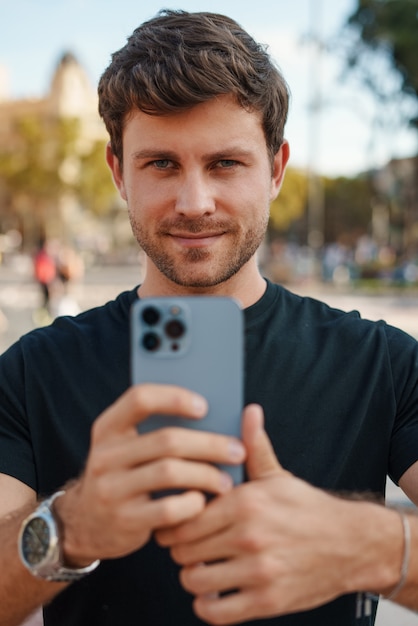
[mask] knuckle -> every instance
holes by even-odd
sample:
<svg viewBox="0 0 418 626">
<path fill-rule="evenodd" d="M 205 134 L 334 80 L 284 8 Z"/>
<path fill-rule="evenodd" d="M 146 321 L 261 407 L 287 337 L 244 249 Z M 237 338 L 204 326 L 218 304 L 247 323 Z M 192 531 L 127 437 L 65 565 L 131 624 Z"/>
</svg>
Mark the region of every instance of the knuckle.
<svg viewBox="0 0 418 626">
<path fill-rule="evenodd" d="M 132 389 L 132 396 L 131 400 L 135 411 L 139 412 L 143 411 L 147 409 L 150 403 L 150 395 L 149 390 L 147 385 L 138 385 Z"/>
<path fill-rule="evenodd" d="M 163 454 L 173 455 L 174 456 L 178 455 L 179 451 L 179 444 L 178 435 L 174 429 L 168 428 L 164 428 L 157 432 L 158 444 L 159 448 Z"/>
<path fill-rule="evenodd" d="M 257 531 L 257 530 L 246 525 L 244 529 L 236 535 L 236 542 L 239 549 L 247 553 L 254 554 L 259 553 L 262 549 L 264 545 L 264 540 Z"/>
<path fill-rule="evenodd" d="M 96 447 L 94 454 L 91 455 L 89 461 L 89 469 L 91 474 L 96 478 L 102 476 L 106 471 L 109 465 L 108 455 L 105 450 Z"/>
<path fill-rule="evenodd" d="M 178 478 L 177 463 L 172 459 L 164 459 L 159 462 L 158 475 L 159 481 L 163 487 L 176 486 Z"/>
<path fill-rule="evenodd" d="M 243 489 L 239 492 L 237 505 L 239 510 L 240 519 L 247 520 L 262 519 L 265 507 L 259 494 L 255 490 L 249 491 Z"/>
<path fill-rule="evenodd" d="M 255 558 L 252 567 L 254 578 L 255 581 L 264 585 L 271 582 L 274 578 L 276 573 L 276 569 L 273 561 L 270 556 L 264 553 Z"/>
</svg>

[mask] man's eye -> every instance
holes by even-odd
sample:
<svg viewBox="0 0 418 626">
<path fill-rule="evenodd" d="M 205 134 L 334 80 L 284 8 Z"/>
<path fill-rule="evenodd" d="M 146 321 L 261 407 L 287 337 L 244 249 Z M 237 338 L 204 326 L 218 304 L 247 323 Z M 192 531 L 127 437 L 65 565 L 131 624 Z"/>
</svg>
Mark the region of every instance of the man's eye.
<svg viewBox="0 0 418 626">
<path fill-rule="evenodd" d="M 158 169 L 167 169 L 170 167 L 171 163 L 171 161 L 167 159 L 159 159 L 154 161 L 153 160 L 153 165 Z"/>
<path fill-rule="evenodd" d="M 230 159 L 223 159 L 218 162 L 219 167 L 224 168 L 230 168 L 236 165 L 237 163 L 237 161 Z"/>
</svg>

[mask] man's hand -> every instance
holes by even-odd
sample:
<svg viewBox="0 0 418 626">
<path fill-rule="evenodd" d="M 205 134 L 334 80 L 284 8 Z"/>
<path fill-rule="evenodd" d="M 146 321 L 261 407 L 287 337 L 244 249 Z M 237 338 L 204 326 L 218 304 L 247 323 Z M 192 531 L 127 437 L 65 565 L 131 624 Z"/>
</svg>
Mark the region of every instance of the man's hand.
<svg viewBox="0 0 418 626">
<path fill-rule="evenodd" d="M 401 550 L 401 535 L 396 513 L 386 511 L 383 507 L 362 502 L 347 501 L 329 495 L 286 472 L 279 464 L 263 427 L 263 416 L 260 406 L 248 406 L 244 415 L 243 438 L 247 451 L 248 482 L 213 500 L 198 517 L 175 528 L 159 530 L 155 535 L 161 545 L 171 547 L 172 558 L 182 566 L 181 581 L 184 587 L 195 596 L 194 610 L 200 618 L 212 624 L 230 624 L 313 608 L 349 591 L 367 589 L 372 579 L 383 587 L 395 583 Z M 395 545 L 391 566 L 379 570 L 380 581 L 376 579 L 375 564 L 381 564 L 382 547 L 386 544 L 380 516 L 390 515 L 391 537 Z"/>
<path fill-rule="evenodd" d="M 245 448 L 239 441 L 226 436 L 175 427 L 164 429 L 139 436 L 136 425 L 156 413 L 178 415 L 194 419 L 202 418 L 208 409 L 204 399 L 192 392 L 176 387 L 149 384 L 131 388 L 99 417 L 93 425 L 90 451 L 84 473 L 56 502 L 57 513 L 64 523 L 64 553 L 69 564 L 84 565 L 95 559 L 111 558 L 125 555 L 143 546 L 156 528 L 175 525 L 190 519 L 203 511 L 206 503 L 204 493 L 220 494 L 232 489 L 232 482 L 229 476 L 215 467 L 212 463 L 242 463 L 245 457 Z M 153 500 L 151 493 L 168 489 L 185 489 L 184 493 Z"/>
</svg>

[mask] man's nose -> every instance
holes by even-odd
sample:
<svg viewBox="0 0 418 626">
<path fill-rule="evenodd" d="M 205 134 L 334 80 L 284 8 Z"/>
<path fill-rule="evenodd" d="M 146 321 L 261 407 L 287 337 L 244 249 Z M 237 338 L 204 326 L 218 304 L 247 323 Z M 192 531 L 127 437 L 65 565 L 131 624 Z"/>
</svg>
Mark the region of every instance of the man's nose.
<svg viewBox="0 0 418 626">
<path fill-rule="evenodd" d="M 179 183 L 176 199 L 176 211 L 181 214 L 190 217 L 198 217 L 207 214 L 213 213 L 216 209 L 216 203 L 212 193 L 210 184 L 203 175 L 196 173 L 191 173 L 184 176 Z"/>
</svg>

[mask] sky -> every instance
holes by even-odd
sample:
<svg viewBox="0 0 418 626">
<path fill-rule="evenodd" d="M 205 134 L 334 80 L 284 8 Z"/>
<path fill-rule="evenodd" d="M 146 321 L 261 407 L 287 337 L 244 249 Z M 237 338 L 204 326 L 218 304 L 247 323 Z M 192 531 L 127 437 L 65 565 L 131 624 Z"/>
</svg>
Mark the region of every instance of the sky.
<svg viewBox="0 0 418 626">
<path fill-rule="evenodd" d="M 56 66 L 64 52 L 72 52 L 83 66 L 95 86 L 112 53 L 122 47 L 135 27 L 164 8 L 219 12 L 234 18 L 259 42 L 265 44 L 286 78 L 292 95 L 286 134 L 291 150 L 290 166 L 308 169 L 329 176 L 352 176 L 374 167 L 382 166 L 391 159 L 412 156 L 418 152 L 418 138 L 411 132 L 372 132 L 375 103 L 363 87 L 341 80 L 341 62 L 337 54 L 320 53 L 320 47 L 306 41 L 313 32 L 317 41 L 327 42 L 338 37 L 343 24 L 356 5 L 355 0 L 181 0 L 175 2 L 160 0 L 0 0 L 0 98 L 41 98 L 47 91 Z M 315 102 L 320 103 L 315 111 L 311 104 Z"/>
</svg>

